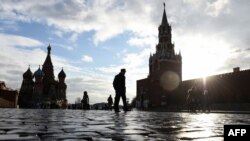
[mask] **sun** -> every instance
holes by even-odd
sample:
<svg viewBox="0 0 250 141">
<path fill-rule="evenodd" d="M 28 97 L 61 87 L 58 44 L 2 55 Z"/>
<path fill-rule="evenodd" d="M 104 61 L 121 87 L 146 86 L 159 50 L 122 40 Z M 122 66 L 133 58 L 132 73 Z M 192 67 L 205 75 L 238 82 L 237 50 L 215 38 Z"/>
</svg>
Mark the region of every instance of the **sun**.
<svg viewBox="0 0 250 141">
<path fill-rule="evenodd" d="M 224 67 L 226 61 L 230 55 L 230 45 L 229 45 L 225 42 L 218 39 L 205 37 L 201 36 L 192 36 L 185 39 L 185 40 L 181 42 L 184 43 L 182 49 L 181 47 L 183 59 L 182 57 L 183 67 L 183 80 L 198 78 L 216 74 L 218 73 L 220 68 Z"/>
</svg>

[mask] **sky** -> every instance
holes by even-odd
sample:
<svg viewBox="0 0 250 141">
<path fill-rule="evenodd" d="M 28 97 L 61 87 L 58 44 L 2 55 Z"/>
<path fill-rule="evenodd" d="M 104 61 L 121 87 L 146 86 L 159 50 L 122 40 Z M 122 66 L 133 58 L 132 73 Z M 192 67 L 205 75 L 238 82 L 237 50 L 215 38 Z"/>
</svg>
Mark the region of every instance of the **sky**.
<svg viewBox="0 0 250 141">
<path fill-rule="evenodd" d="M 183 69 L 182 74 L 184 80 L 192 79 L 209 75 L 231 72 L 234 67 L 240 67 L 242 70 L 249 69 L 250 51 L 250 18 L 247 13 L 250 13 L 250 0 L 244 0 L 147 0 L 54 0 L 33 1 L 27 0 L 1 0 L 0 11 L 0 81 L 5 81 L 7 87 L 14 89 L 20 89 L 22 81 L 22 74 L 28 69 L 29 64 L 32 72 L 36 71 L 39 65 L 44 63 L 47 53 L 47 46 L 50 44 L 52 48 L 51 55 L 56 78 L 62 67 L 67 75 L 66 79 L 67 89 L 67 98 L 70 103 L 74 103 L 77 97 L 83 97 L 83 91 L 87 91 L 90 99 L 90 103 L 106 102 L 109 95 L 115 96 L 112 84 L 114 76 L 119 73 L 121 68 L 126 68 L 126 78 L 127 96 L 131 101 L 136 95 L 136 80 L 142 79 L 148 77 L 148 61 L 150 53 L 154 53 L 156 44 L 158 43 L 158 26 L 160 25 L 163 12 L 163 2 L 166 3 L 166 11 L 169 23 L 172 27 L 172 40 L 175 45 L 175 52 L 181 51 Z"/>
</svg>

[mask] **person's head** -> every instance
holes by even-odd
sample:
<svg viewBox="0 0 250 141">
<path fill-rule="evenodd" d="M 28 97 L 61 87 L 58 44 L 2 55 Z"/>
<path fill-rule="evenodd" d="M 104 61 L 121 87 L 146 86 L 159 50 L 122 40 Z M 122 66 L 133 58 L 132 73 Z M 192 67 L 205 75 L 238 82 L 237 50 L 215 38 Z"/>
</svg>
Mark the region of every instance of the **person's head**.
<svg viewBox="0 0 250 141">
<path fill-rule="evenodd" d="M 84 91 L 84 95 L 87 95 L 87 91 Z"/>
<path fill-rule="evenodd" d="M 122 68 L 124 69 L 121 69 L 120 73 L 125 74 L 126 73 L 126 69 Z"/>
</svg>

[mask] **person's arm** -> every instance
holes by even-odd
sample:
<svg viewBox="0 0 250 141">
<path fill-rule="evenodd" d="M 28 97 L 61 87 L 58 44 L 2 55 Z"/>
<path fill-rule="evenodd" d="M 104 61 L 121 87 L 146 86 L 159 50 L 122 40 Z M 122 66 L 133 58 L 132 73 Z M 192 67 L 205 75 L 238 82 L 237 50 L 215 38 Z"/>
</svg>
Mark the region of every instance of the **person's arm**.
<svg viewBox="0 0 250 141">
<path fill-rule="evenodd" d="M 117 87 L 117 77 L 116 75 L 113 81 L 113 87 L 116 91 Z"/>
<path fill-rule="evenodd" d="M 124 75 L 124 82 L 123 80 L 124 86 L 124 90 L 126 93 L 126 77 Z"/>
</svg>

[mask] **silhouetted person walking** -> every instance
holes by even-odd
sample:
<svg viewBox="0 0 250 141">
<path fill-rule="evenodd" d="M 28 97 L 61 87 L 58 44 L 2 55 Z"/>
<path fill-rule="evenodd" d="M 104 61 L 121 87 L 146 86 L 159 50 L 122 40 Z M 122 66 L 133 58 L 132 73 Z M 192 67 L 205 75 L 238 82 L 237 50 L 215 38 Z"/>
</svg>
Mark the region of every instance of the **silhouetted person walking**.
<svg viewBox="0 0 250 141">
<path fill-rule="evenodd" d="M 113 82 L 113 86 L 115 90 L 116 93 L 114 105 L 115 112 L 120 112 L 119 109 L 119 105 L 120 97 L 122 97 L 124 109 L 124 111 L 125 111 L 129 110 L 127 109 L 126 96 L 125 78 L 126 69 L 125 71 L 125 69 L 121 69 L 120 73 L 116 75 Z"/>
<path fill-rule="evenodd" d="M 89 107 L 89 98 L 87 92 L 88 91 L 84 91 L 84 93 L 83 98 L 81 102 L 83 105 L 83 109 L 87 110 L 91 109 Z"/>
<path fill-rule="evenodd" d="M 203 111 L 204 111 L 208 110 L 206 111 L 210 112 L 210 102 L 208 92 L 208 90 L 204 90 L 203 97 L 204 101 L 203 99 Z"/>
<path fill-rule="evenodd" d="M 107 100 L 108 102 L 108 109 L 111 110 L 112 110 L 113 100 L 111 95 L 110 95 Z"/>
</svg>

